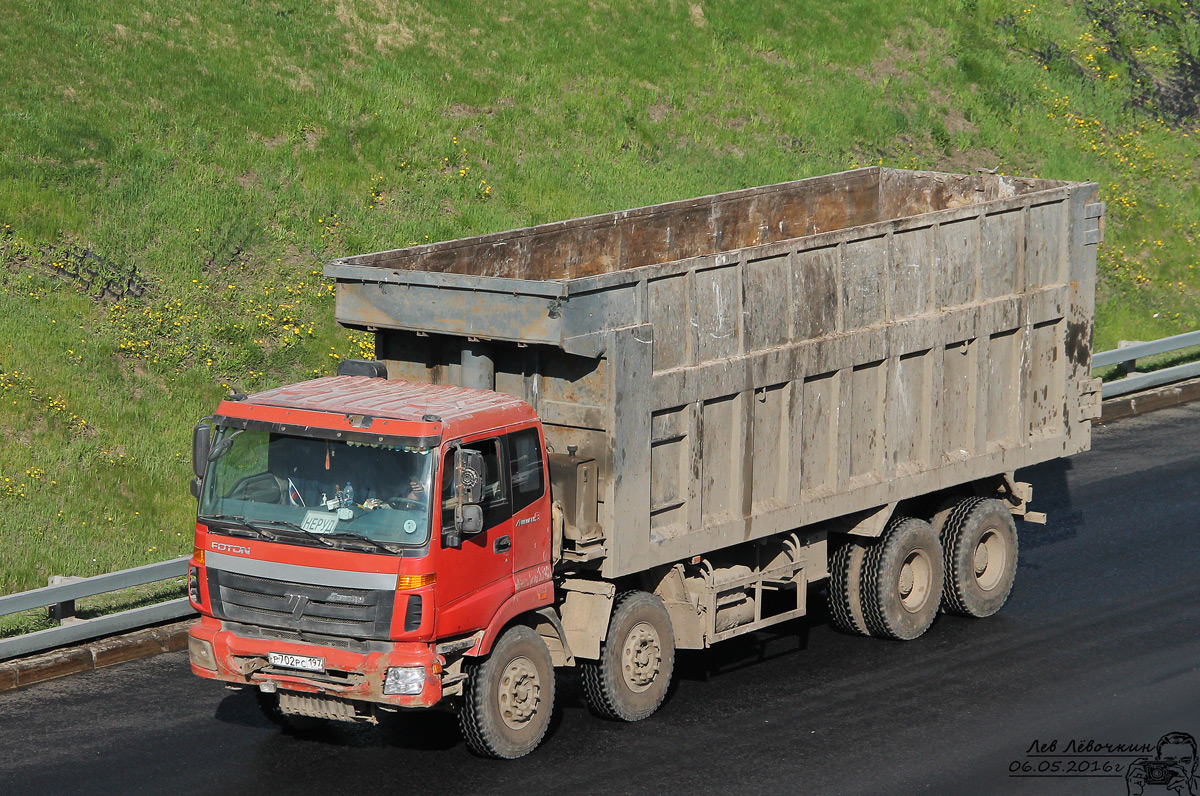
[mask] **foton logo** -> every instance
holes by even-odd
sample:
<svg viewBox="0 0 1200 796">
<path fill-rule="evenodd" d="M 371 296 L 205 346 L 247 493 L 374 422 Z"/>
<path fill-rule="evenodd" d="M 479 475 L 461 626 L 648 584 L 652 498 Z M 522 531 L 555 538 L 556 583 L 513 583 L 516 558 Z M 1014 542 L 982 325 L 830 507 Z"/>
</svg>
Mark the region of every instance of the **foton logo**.
<svg viewBox="0 0 1200 796">
<path fill-rule="evenodd" d="M 235 545 L 216 541 L 211 541 L 211 549 L 215 551 L 243 555 L 250 555 L 251 551 L 249 547 Z"/>
<path fill-rule="evenodd" d="M 332 592 L 327 599 L 328 602 L 332 602 L 359 605 L 365 605 L 365 596 L 361 595 L 346 595 L 335 592 Z"/>
</svg>

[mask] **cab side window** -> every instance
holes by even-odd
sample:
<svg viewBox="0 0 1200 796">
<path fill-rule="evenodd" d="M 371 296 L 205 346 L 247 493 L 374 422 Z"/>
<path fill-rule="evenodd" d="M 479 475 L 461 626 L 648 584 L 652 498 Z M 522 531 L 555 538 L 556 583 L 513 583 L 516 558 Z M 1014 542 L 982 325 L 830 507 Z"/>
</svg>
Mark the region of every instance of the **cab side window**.
<svg viewBox="0 0 1200 796">
<path fill-rule="evenodd" d="M 482 506 L 484 515 L 484 530 L 490 529 L 509 519 L 512 514 L 508 492 L 509 486 L 505 464 L 506 458 L 499 439 L 494 438 L 463 444 L 463 449 L 477 451 L 484 457 L 485 477 Z M 443 529 L 454 528 L 454 510 L 457 504 L 456 485 L 454 478 L 454 449 L 449 449 L 444 457 L 442 481 Z"/>
<path fill-rule="evenodd" d="M 539 436 L 536 429 L 531 428 L 511 433 L 507 438 L 509 451 L 512 495 L 512 510 L 514 514 L 522 510 L 541 497 L 544 493 L 543 460 Z"/>
</svg>

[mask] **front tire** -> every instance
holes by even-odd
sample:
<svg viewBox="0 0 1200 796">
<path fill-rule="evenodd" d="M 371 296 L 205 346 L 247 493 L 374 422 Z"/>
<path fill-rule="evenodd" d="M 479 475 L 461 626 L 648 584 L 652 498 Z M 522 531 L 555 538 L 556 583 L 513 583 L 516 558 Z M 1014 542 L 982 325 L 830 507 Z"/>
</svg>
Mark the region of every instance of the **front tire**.
<svg viewBox="0 0 1200 796">
<path fill-rule="evenodd" d="M 943 593 L 943 608 L 950 613 L 980 618 L 995 614 L 1006 603 L 1015 579 L 1019 547 L 1015 523 L 1008 508 L 999 500 L 972 496 L 958 503 L 947 516 L 942 532 L 946 578 Z"/>
<path fill-rule="evenodd" d="M 921 519 L 900 517 L 892 520 L 881 538 L 865 551 L 861 581 L 862 610 L 866 624 L 873 636 L 901 640 L 912 640 L 923 634 L 933 622 L 940 604 L 943 588 L 943 554 L 939 538 L 929 523 Z"/>
<path fill-rule="evenodd" d="M 489 657 L 481 663 L 468 664 L 463 703 L 459 711 L 459 723 L 470 751 L 481 756 L 502 759 L 515 759 L 528 754 L 540 744 L 548 728 L 554 704 L 555 680 L 551 656 L 542 638 L 529 627 L 514 626 L 503 633 L 495 644 Z"/>
<path fill-rule="evenodd" d="M 629 722 L 642 720 L 653 714 L 663 702 L 671 681 L 675 657 L 675 640 L 669 615 L 660 598 L 647 592 L 633 591 L 617 596 L 607 635 L 599 661 L 582 663 L 581 678 L 588 702 L 596 713 L 606 718 Z"/>
</svg>

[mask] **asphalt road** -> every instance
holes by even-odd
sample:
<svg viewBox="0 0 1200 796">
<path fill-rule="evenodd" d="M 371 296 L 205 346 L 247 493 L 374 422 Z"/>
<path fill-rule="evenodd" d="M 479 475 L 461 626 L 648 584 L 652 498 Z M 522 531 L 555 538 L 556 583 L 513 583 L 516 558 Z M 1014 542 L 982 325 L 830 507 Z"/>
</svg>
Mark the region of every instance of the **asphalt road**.
<svg viewBox="0 0 1200 796">
<path fill-rule="evenodd" d="M 0 697 L 0 794 L 255 794 L 266 796 L 453 793 L 686 794 L 1126 794 L 1124 775 L 1076 777 L 1125 765 L 1134 758 L 1093 755 L 1081 744 L 1152 744 L 1168 730 L 1200 735 L 1200 409 L 1199 402 L 1095 429 L 1093 451 L 1021 474 L 1036 485 L 1034 507 L 1051 515 L 1047 526 L 1022 525 L 1021 567 L 1011 600 L 1000 614 L 984 621 L 942 616 L 922 639 L 904 644 L 840 635 L 819 615 L 697 653 L 681 653 L 676 688 L 658 715 L 630 726 L 600 720 L 586 711 L 577 681 L 567 677 L 560 688 L 555 724 L 542 748 L 520 762 L 481 761 L 467 754 L 450 714 L 432 713 L 391 719 L 379 727 L 334 726 L 309 736 L 281 732 L 261 718 L 251 696 L 193 677 L 181 652 L 29 687 Z M 1023 768 L 1057 770 L 1057 778 L 1013 777 Z M 1031 757 L 1033 743 L 1056 744 L 1052 757 Z"/>
</svg>

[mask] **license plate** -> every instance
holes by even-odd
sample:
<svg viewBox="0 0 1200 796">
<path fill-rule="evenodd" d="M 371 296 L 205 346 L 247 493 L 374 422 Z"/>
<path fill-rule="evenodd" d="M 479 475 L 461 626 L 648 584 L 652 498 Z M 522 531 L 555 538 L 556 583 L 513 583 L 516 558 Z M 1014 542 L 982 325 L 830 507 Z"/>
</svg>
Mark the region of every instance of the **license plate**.
<svg viewBox="0 0 1200 796">
<path fill-rule="evenodd" d="M 314 672 L 325 672 L 324 658 L 294 655 L 283 653 L 272 652 L 267 655 L 270 665 Z"/>
<path fill-rule="evenodd" d="M 338 523 L 338 515 L 334 513 L 312 511 L 308 511 L 302 521 L 301 526 L 304 530 L 315 533 L 332 533 L 335 529 Z"/>
</svg>

